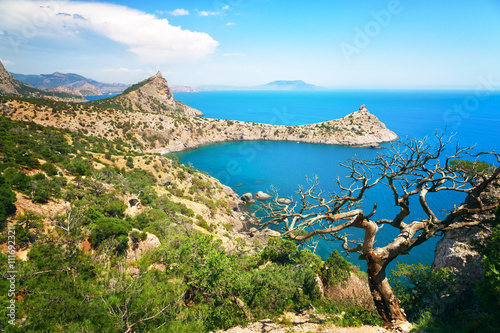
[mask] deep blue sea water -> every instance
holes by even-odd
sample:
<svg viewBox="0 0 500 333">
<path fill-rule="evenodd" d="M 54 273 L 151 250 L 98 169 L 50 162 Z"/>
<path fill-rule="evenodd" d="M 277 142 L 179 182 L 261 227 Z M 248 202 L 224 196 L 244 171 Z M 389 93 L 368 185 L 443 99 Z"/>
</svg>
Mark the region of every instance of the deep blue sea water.
<svg viewBox="0 0 500 333">
<path fill-rule="evenodd" d="M 242 91 L 176 93 L 175 98 L 203 112 L 205 117 L 289 125 L 307 124 L 338 118 L 356 110 L 363 104 L 401 138 L 408 137 L 423 138 L 437 132 L 456 133 L 452 141 L 465 145 L 477 145 L 477 151 L 500 150 L 500 92 L 476 91 L 365 91 L 339 90 L 314 92 Z M 382 150 L 375 149 L 287 142 L 256 141 L 252 142 L 233 142 L 209 145 L 192 150 L 176 153 L 182 163 L 191 164 L 196 168 L 207 172 L 233 188 L 239 193 L 265 191 L 272 186 L 279 189 L 281 196 L 293 196 L 298 184 L 306 185 L 306 178 L 319 177 L 321 187 L 326 193 L 334 190 L 333 179 L 338 176 L 343 177 L 347 172 L 338 164 L 354 156 L 370 159 Z M 376 201 L 379 205 L 375 218 L 393 218 L 397 211 L 389 198 L 387 189 L 380 187 L 368 193 L 364 203 L 366 210 Z M 418 262 L 431 263 L 437 238 L 413 249 L 409 256 L 399 257 L 399 261 L 414 263 Z M 450 208 L 464 200 L 462 195 L 447 195 L 438 196 L 430 203 L 438 210 Z M 377 236 L 377 246 L 384 245 L 398 232 L 386 225 Z M 324 242 L 318 247 L 317 252 L 325 259 L 333 248 L 341 249 L 338 243 Z M 416 208 L 409 218 L 416 219 L 423 216 L 423 212 Z M 362 232 L 352 229 L 348 233 L 361 238 Z M 364 263 L 351 256 L 349 260 L 364 267 Z"/>
</svg>

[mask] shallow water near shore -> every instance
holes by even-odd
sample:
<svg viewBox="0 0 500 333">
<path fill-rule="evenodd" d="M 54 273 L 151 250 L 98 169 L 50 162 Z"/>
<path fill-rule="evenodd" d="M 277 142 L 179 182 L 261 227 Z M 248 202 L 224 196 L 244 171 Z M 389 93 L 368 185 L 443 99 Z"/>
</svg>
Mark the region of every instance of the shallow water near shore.
<svg viewBox="0 0 500 333">
<path fill-rule="evenodd" d="M 446 131 L 447 135 L 456 133 L 452 140 L 463 145 L 477 145 L 476 151 L 500 151 L 500 92 L 478 96 L 475 91 L 330 91 L 308 92 L 230 91 L 223 92 L 176 93 L 175 98 L 203 112 L 205 117 L 289 125 L 308 124 L 338 118 L 355 111 L 363 104 L 401 138 L 408 137 L 421 138 Z M 203 146 L 197 149 L 176 153 L 182 163 L 191 164 L 196 168 L 212 175 L 241 194 L 247 192 L 268 191 L 271 185 L 280 190 L 280 196 L 293 197 L 298 185 L 307 186 L 307 180 L 317 175 L 324 194 L 334 190 L 333 181 L 336 177 L 344 177 L 347 171 L 339 164 L 355 156 L 365 159 L 373 158 L 384 149 L 362 148 L 289 142 L 254 141 L 250 142 L 230 142 Z M 379 205 L 375 218 L 393 218 L 397 212 L 385 187 L 378 187 L 367 193 L 363 206 L 366 210 L 370 210 L 376 201 Z M 398 260 L 409 263 L 432 263 L 436 239 L 432 239 Z M 463 201 L 464 196 L 459 194 L 439 195 L 430 202 L 436 210 L 450 209 Z M 385 245 L 398 232 L 386 225 L 378 234 L 376 246 Z M 341 249 L 339 242 L 322 242 L 316 251 L 325 259 L 333 248 Z M 415 209 L 410 218 L 416 219 L 423 217 L 421 209 Z M 362 236 L 362 231 L 352 229 L 347 232 L 357 238 Z M 366 267 L 355 255 L 347 258 L 354 263 Z M 449 147 L 450 154 L 455 145 Z"/>
</svg>

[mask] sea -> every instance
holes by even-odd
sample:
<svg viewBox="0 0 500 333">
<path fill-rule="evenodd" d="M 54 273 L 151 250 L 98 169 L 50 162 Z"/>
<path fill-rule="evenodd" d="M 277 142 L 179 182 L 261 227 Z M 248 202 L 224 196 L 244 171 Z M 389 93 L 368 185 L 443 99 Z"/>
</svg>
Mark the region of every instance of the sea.
<svg viewBox="0 0 500 333">
<path fill-rule="evenodd" d="M 427 139 L 429 144 L 436 144 L 435 134 L 443 134 L 451 140 L 447 153 L 452 154 L 457 143 L 463 146 L 475 146 L 474 152 L 500 150 L 500 91 L 489 90 L 487 85 L 473 90 L 343 90 L 321 91 L 214 91 L 191 93 L 176 93 L 175 98 L 203 112 L 205 117 L 284 125 L 301 125 L 336 119 L 358 110 L 362 104 L 402 139 L 410 138 Z M 368 160 L 387 150 L 381 149 L 289 142 L 256 141 L 248 142 L 240 141 L 205 145 L 195 149 L 175 153 L 181 162 L 208 173 L 241 194 L 260 191 L 270 192 L 276 189 L 281 197 L 297 198 L 298 186 L 307 187 L 309 182 L 317 177 L 324 196 L 337 190 L 333 181 L 338 178 L 347 183 L 347 170 L 340 164 L 354 157 Z M 377 214 L 372 219 L 387 218 L 392 219 L 398 211 L 386 186 L 378 186 L 367 193 L 361 207 L 370 212 L 373 202 L 378 204 Z M 415 248 L 407 255 L 398 257 L 391 265 L 391 269 L 396 262 L 431 264 L 433 259 L 435 246 L 440 237 L 436 237 Z M 429 195 L 430 204 L 441 217 L 456 204 L 460 204 L 465 199 L 463 194 L 439 194 L 434 196 Z M 311 248 L 316 246 L 316 252 L 325 260 L 333 249 L 342 250 L 339 242 L 320 241 L 317 246 L 313 243 L 306 244 Z M 383 246 L 391 241 L 398 231 L 390 226 L 385 226 L 378 232 L 375 246 Z M 426 216 L 417 203 L 406 221 L 412 221 Z M 351 253 L 346 259 L 366 270 L 366 263 Z M 352 239 L 363 239 L 363 230 L 350 229 L 346 232 Z M 485 159 L 492 163 L 494 159 Z M 386 143 L 382 147 L 391 145 Z"/>
</svg>

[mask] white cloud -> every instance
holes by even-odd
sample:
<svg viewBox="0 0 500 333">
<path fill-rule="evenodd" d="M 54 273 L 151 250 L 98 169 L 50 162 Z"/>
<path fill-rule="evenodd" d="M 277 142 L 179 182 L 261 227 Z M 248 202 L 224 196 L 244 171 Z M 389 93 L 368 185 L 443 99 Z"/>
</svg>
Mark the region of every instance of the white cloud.
<svg viewBox="0 0 500 333">
<path fill-rule="evenodd" d="M 12 61 L 0 58 L 0 62 L 4 65 L 14 65 L 14 61 L 13 63 Z"/>
<path fill-rule="evenodd" d="M 219 43 L 206 33 L 189 31 L 178 26 L 171 26 L 167 19 L 159 19 L 155 15 L 149 14 L 123 6 L 96 2 L 68 1 L 7 0 L 0 2 L 0 29 L 13 33 L 24 39 L 43 37 L 59 40 L 63 37 L 67 38 L 81 36 L 85 31 L 99 34 L 117 42 L 127 45 L 129 51 L 138 56 L 142 61 L 161 63 L 171 61 L 201 59 L 214 52 Z"/>
<path fill-rule="evenodd" d="M 248 55 L 244 53 L 243 53 L 223 53 L 222 56 L 229 57 L 243 57 Z"/>
<path fill-rule="evenodd" d="M 229 5 L 226 5 L 222 7 L 222 10 L 228 10 L 229 9 Z"/>
<path fill-rule="evenodd" d="M 230 26 L 236 25 L 237 24 L 233 22 L 229 22 L 225 25 Z"/>
<path fill-rule="evenodd" d="M 189 15 L 189 11 L 184 9 L 175 9 L 174 11 L 170 12 L 169 13 L 174 16 L 182 16 Z"/>
<path fill-rule="evenodd" d="M 198 9 L 198 15 L 201 16 L 213 16 L 220 15 L 220 12 L 208 11 L 199 11 Z"/>
</svg>

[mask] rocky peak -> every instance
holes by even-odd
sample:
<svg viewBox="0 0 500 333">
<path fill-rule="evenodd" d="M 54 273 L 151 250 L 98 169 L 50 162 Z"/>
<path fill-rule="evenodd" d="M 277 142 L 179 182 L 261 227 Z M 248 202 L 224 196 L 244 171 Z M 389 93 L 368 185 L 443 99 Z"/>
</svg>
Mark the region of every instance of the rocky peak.
<svg viewBox="0 0 500 333">
<path fill-rule="evenodd" d="M 155 105 L 161 104 L 173 110 L 181 110 L 188 116 L 199 116 L 203 114 L 199 111 L 189 107 L 175 100 L 172 90 L 170 89 L 166 80 L 162 75 L 159 70 L 155 75 L 131 87 L 132 89 L 123 91 L 126 98 L 131 99 L 134 103 L 138 103 L 142 108 L 151 112 L 159 112 L 155 109 Z M 150 102 L 154 100 L 154 103 Z M 151 104 L 154 104 L 152 108 Z"/>
<path fill-rule="evenodd" d="M 366 107 L 364 103 L 363 105 L 360 106 L 358 111 L 354 112 L 357 114 L 362 115 L 366 115 L 370 114 L 370 113 Z"/>
<path fill-rule="evenodd" d="M 3 65 L 0 60 L 0 95 L 6 95 L 21 96 L 21 94 L 17 90 L 21 87 L 21 83 L 16 79 L 5 69 Z"/>
<path fill-rule="evenodd" d="M 163 78 L 161 71 L 159 71 L 151 78 Z"/>
</svg>

